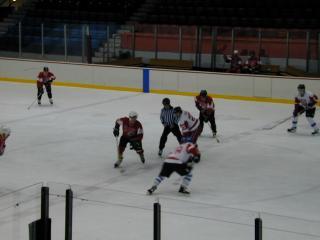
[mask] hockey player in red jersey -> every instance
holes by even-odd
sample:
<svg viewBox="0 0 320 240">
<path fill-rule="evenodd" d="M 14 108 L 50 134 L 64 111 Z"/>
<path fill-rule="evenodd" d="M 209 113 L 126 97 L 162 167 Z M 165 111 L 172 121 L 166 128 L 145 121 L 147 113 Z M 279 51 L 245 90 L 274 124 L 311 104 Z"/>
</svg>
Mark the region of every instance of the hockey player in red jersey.
<svg viewBox="0 0 320 240">
<path fill-rule="evenodd" d="M 144 163 L 145 161 L 144 155 L 144 151 L 142 147 L 143 129 L 141 124 L 137 119 L 138 115 L 136 112 L 132 111 L 129 113 L 129 117 L 123 117 L 116 120 L 115 126 L 113 132 L 114 136 L 118 138 L 119 134 L 120 125 L 122 125 L 123 132 L 121 138 L 120 136 L 120 140 L 118 148 L 118 159 L 116 163 L 114 165 L 115 168 L 119 167 L 123 159 L 123 153 L 128 143 L 130 143 L 131 147 L 130 149 L 132 149 L 136 151 L 140 157 L 141 162 Z"/>
<path fill-rule="evenodd" d="M 182 139 L 183 143 L 176 147 L 175 151 L 169 154 L 164 161 L 162 168 L 159 174 L 155 179 L 153 184 L 151 188 L 147 190 L 147 193 L 151 195 L 155 191 L 159 185 L 165 178 L 169 178 L 173 172 L 177 172 L 180 176 L 184 176 L 179 190 L 179 192 L 185 194 L 190 194 L 188 187 L 192 179 L 192 171 L 194 163 L 198 163 L 200 160 L 200 153 L 197 147 L 197 145 L 190 142 L 184 142 L 190 140 L 190 139 L 183 137 Z"/>
<path fill-rule="evenodd" d="M 296 132 L 297 129 L 298 117 L 304 113 L 306 114 L 306 117 L 310 125 L 314 130 L 311 135 L 319 134 L 319 129 L 316 123 L 313 118 L 315 114 L 318 97 L 314 94 L 310 92 L 305 90 L 305 85 L 303 84 L 299 84 L 297 90 L 298 88 L 298 93 L 296 97 L 295 98 L 295 105 L 292 120 L 292 127 L 288 129 L 288 132 Z"/>
<path fill-rule="evenodd" d="M 175 115 L 178 120 L 178 124 L 181 130 L 182 137 L 185 137 L 190 138 L 193 143 L 196 143 L 198 138 L 201 133 L 202 130 L 200 125 L 200 121 L 196 118 L 192 116 L 189 112 L 185 111 L 182 110 L 181 107 L 175 107 L 174 109 L 174 113 Z"/>
<path fill-rule="evenodd" d="M 38 104 L 41 105 L 41 99 L 44 92 L 43 86 L 45 87 L 49 100 L 50 104 L 53 104 L 52 93 L 51 85 L 52 83 L 56 78 L 52 72 L 50 72 L 48 67 L 44 67 L 42 73 L 41 71 L 38 75 L 37 86 L 38 92 L 37 94 Z"/>
<path fill-rule="evenodd" d="M 213 137 L 215 137 L 217 132 L 216 128 L 215 115 L 215 106 L 213 100 L 210 96 L 207 95 L 207 91 L 205 90 L 201 90 L 199 95 L 195 97 L 195 104 L 198 110 L 200 111 L 199 116 L 201 132 L 202 132 L 204 125 L 204 121 L 205 123 L 209 122 L 212 130 Z"/>
<path fill-rule="evenodd" d="M 9 137 L 11 132 L 9 128 L 2 126 L 0 126 L 0 156 L 3 155 L 6 147 L 6 139 Z"/>
</svg>

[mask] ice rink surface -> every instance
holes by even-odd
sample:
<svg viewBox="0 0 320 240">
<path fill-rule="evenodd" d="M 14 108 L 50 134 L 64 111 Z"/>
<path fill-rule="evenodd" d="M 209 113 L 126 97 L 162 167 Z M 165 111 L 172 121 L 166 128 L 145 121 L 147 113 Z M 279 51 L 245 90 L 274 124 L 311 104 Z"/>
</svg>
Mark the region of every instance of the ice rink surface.
<svg viewBox="0 0 320 240">
<path fill-rule="evenodd" d="M 163 95 L 61 87 L 53 86 L 54 106 L 48 104 L 48 97 L 44 95 L 41 106 L 35 105 L 28 109 L 36 94 L 35 86 L 28 84 L 0 83 L 0 123 L 11 128 L 12 134 L 8 140 L 5 154 L 0 157 L 0 234 L 8 239 L 28 239 L 27 223 L 37 219 L 39 209 L 29 202 L 7 210 L 8 203 L 18 201 L 16 196 L 2 201 L 1 196 L 14 190 L 39 182 L 48 184 L 52 193 L 59 192 L 59 196 L 52 195 L 50 214 L 53 220 L 53 239 L 63 239 L 64 199 L 60 196 L 70 183 L 76 194 L 74 214 L 74 239 L 128 239 L 133 240 L 152 239 L 152 204 L 158 197 L 164 211 L 162 219 L 163 224 L 162 233 L 163 239 L 205 240 L 214 239 L 254 239 L 254 217 L 261 216 L 265 225 L 264 239 L 320 239 L 320 136 L 311 136 L 311 130 L 304 116 L 299 119 L 298 133 L 289 135 L 285 130 L 291 125 L 290 120 L 285 121 L 291 114 L 294 106 L 282 104 L 250 102 L 216 99 L 216 120 L 220 144 L 211 138 L 208 124 L 198 142 L 202 157 L 201 162 L 195 166 L 190 196 L 182 196 L 177 192 L 180 178 L 176 175 L 163 182 L 153 196 L 148 197 L 145 193 L 161 169 L 162 159 L 157 156 L 159 139 L 162 132 L 159 116 Z M 116 119 L 126 115 L 132 110 L 137 111 L 144 128 L 143 145 L 147 163 L 142 166 L 137 154 L 127 148 L 124 154 L 123 172 L 113 168 L 116 157 L 116 144 L 112 131 Z M 192 97 L 180 96 L 170 96 L 172 105 L 179 106 L 198 116 Z M 178 143 L 170 134 L 163 154 L 169 153 Z M 19 196 L 31 196 L 28 189 Z M 319 122 L 318 114 L 315 121 Z"/>
</svg>

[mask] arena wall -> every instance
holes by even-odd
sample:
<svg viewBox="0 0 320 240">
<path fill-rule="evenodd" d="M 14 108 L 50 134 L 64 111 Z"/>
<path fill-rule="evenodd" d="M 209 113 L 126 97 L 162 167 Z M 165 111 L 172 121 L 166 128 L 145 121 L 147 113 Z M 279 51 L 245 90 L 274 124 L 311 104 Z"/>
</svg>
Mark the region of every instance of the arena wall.
<svg viewBox="0 0 320 240">
<path fill-rule="evenodd" d="M 108 66 L 102 65 L 55 62 L 47 62 L 31 60 L 0 58 L 0 81 L 6 81 L 28 83 L 33 83 L 36 81 L 38 72 L 42 70 L 43 66 L 48 66 L 52 72 L 56 75 L 57 79 L 55 83 L 57 85 L 104 89 L 134 91 L 142 91 L 154 93 L 188 95 L 193 96 L 202 89 L 206 89 L 212 96 L 231 99 L 288 103 L 292 102 L 292 98 L 296 93 L 296 88 L 298 84 L 303 83 L 316 94 L 320 96 L 320 80 L 308 78 L 282 77 L 256 75 L 236 74 L 219 73 L 158 69 L 151 69 L 143 72 L 143 68 Z M 148 80 L 148 88 L 143 88 Z"/>
</svg>

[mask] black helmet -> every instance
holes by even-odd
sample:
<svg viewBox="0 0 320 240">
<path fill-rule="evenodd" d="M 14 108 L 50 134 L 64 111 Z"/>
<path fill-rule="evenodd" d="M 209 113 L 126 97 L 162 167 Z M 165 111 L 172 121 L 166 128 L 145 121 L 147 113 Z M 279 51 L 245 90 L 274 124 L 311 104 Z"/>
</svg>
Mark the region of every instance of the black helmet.
<svg viewBox="0 0 320 240">
<path fill-rule="evenodd" d="M 175 113 L 182 113 L 182 111 L 181 107 L 177 106 L 179 107 L 175 107 L 173 111 Z"/>
<path fill-rule="evenodd" d="M 207 96 L 207 91 L 205 90 L 201 90 L 200 92 L 200 96 L 205 96 L 203 97 Z"/>
<path fill-rule="evenodd" d="M 305 85 L 303 84 L 299 84 L 297 88 L 297 89 L 301 89 L 305 90 Z"/>
<path fill-rule="evenodd" d="M 165 98 L 162 100 L 162 104 L 165 105 L 170 105 L 170 99 L 169 98 Z"/>
<path fill-rule="evenodd" d="M 43 70 L 43 71 L 48 72 L 49 70 L 49 68 L 48 67 L 44 67 Z"/>
</svg>

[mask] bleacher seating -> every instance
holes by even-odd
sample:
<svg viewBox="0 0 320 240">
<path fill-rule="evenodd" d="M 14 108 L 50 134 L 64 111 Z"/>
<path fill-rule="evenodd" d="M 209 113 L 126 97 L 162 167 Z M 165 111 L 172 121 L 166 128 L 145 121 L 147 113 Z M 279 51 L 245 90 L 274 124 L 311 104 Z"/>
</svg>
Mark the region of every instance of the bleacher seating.
<svg viewBox="0 0 320 240">
<path fill-rule="evenodd" d="M 250 27 L 273 28 L 290 28 L 315 29 L 320 27 L 320 17 L 319 19 L 320 4 L 320 0 L 309 0 L 305 1 L 297 0 L 286 1 L 270 0 L 259 1 L 253 0 L 235 0 L 231 1 L 215 0 L 156 0 L 151 4 L 147 5 L 148 7 L 143 8 L 130 19 L 134 22 L 155 24 L 153 23 L 187 25 L 223 26 L 228 27 Z"/>
<path fill-rule="evenodd" d="M 40 18 L 45 20 L 49 20 L 53 18 L 61 21 L 70 22 L 76 23 L 82 21 L 89 22 L 87 21 L 100 22 L 113 22 L 124 23 L 131 15 L 145 0 L 109 0 L 105 1 L 101 0 L 96 1 L 92 0 L 91 1 L 79 0 L 38 0 L 35 4 L 34 8 L 29 10 L 27 14 L 30 17 L 35 17 Z"/>
<path fill-rule="evenodd" d="M 0 7 L 0 21 L 1 21 L 11 13 L 13 12 L 14 8 L 12 7 Z"/>
<path fill-rule="evenodd" d="M 128 20 L 131 15 L 145 0 L 109 0 L 105 1 L 101 0 L 96 1 L 94 0 L 89 1 L 81 0 L 39 0 L 34 2 L 31 6 L 26 9 L 26 13 L 22 21 L 22 50 L 26 52 L 41 53 L 41 23 L 44 23 L 44 32 L 45 54 L 64 54 L 64 29 L 63 25 L 67 23 L 68 55 L 79 55 L 82 51 L 82 24 L 89 25 L 90 31 L 92 38 L 92 46 L 94 51 L 104 42 L 106 41 L 107 25 L 110 25 L 110 34 L 114 34 L 121 24 Z M 6 34 L 0 38 L 0 50 L 13 51 L 17 51 L 19 44 L 18 36 L 19 28 L 17 24 L 8 30 Z"/>
</svg>

